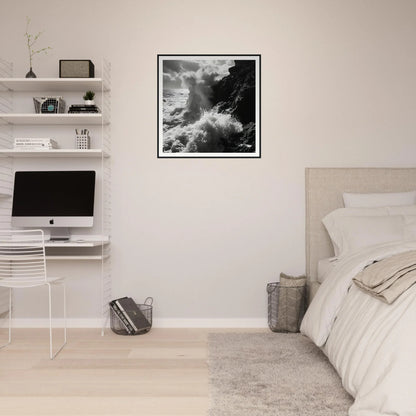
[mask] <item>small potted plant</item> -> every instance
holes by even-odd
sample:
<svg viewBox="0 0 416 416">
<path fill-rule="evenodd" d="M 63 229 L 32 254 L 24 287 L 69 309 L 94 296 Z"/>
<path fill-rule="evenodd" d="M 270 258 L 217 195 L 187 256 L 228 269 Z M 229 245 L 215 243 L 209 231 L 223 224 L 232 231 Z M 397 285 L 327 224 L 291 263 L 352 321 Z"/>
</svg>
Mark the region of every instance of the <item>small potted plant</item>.
<svg viewBox="0 0 416 416">
<path fill-rule="evenodd" d="M 92 91 L 87 91 L 84 95 L 83 97 L 85 105 L 93 105 L 95 104 L 94 99 L 95 93 Z"/>
</svg>

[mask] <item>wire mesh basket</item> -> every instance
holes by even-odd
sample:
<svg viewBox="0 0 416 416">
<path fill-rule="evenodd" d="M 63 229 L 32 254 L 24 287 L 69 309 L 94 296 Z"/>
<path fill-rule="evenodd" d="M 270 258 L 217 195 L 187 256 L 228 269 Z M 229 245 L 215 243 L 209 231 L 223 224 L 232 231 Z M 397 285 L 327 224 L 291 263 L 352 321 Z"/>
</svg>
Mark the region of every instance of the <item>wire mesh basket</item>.
<svg viewBox="0 0 416 416">
<path fill-rule="evenodd" d="M 281 274 L 280 282 L 267 283 L 268 303 L 268 327 L 274 332 L 299 332 L 301 322 L 305 313 L 306 305 L 306 278 L 302 276 L 296 278 Z"/>
<path fill-rule="evenodd" d="M 49 96 L 47 97 L 33 97 L 33 100 L 36 113 L 48 114 L 61 113 L 65 113 L 65 102 L 62 96 Z"/>
<path fill-rule="evenodd" d="M 137 304 L 137 306 L 143 314 L 147 321 L 151 325 L 135 333 L 129 333 L 126 328 L 121 319 L 114 310 L 110 306 L 110 327 L 113 332 L 119 335 L 141 335 L 149 332 L 152 326 L 152 322 L 153 298 L 148 296 L 143 304 Z"/>
</svg>

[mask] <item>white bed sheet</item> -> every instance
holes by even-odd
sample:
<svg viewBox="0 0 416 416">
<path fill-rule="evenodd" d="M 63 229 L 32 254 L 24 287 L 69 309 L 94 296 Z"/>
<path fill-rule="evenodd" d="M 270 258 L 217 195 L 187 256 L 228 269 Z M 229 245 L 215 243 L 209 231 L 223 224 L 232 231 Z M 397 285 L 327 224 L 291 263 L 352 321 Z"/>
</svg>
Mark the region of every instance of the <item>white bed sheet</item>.
<svg viewBox="0 0 416 416">
<path fill-rule="evenodd" d="M 323 283 L 323 282 L 331 271 L 336 266 L 338 259 L 337 257 L 332 257 L 328 258 L 319 260 L 317 268 L 317 280 L 319 283 Z"/>
</svg>

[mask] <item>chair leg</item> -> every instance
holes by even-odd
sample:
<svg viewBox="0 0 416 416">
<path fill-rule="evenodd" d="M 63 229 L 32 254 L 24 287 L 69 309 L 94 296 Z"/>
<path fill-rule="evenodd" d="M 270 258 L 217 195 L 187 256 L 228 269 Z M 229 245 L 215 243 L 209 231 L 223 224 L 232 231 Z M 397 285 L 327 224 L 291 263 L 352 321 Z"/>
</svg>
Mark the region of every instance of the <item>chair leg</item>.
<svg viewBox="0 0 416 416">
<path fill-rule="evenodd" d="M 66 306 L 66 288 L 64 283 L 62 283 L 63 291 L 63 297 L 64 297 L 63 301 L 63 305 L 64 323 L 64 339 L 65 345 L 67 342 L 67 325 Z"/>
<path fill-rule="evenodd" d="M 12 335 L 11 336 L 12 326 L 12 288 L 9 288 L 9 338 L 8 342 L 9 344 L 11 343 L 11 339 Z"/>
<path fill-rule="evenodd" d="M 9 288 L 9 307 L 8 316 L 9 314 L 8 320 L 9 324 L 8 333 L 8 342 L 0 346 L 0 348 L 1 348 L 5 347 L 11 343 L 11 328 L 12 310 L 12 288 Z"/>
<path fill-rule="evenodd" d="M 51 360 L 55 358 L 57 354 L 61 351 L 67 342 L 66 323 L 66 294 L 64 281 L 59 283 L 62 284 L 63 290 L 63 297 L 64 297 L 63 301 L 64 323 L 64 341 L 57 351 L 53 354 L 53 347 L 52 324 L 52 305 L 51 288 L 51 284 L 47 283 L 48 287 L 49 299 L 49 321 L 50 343 L 50 358 Z"/>
</svg>

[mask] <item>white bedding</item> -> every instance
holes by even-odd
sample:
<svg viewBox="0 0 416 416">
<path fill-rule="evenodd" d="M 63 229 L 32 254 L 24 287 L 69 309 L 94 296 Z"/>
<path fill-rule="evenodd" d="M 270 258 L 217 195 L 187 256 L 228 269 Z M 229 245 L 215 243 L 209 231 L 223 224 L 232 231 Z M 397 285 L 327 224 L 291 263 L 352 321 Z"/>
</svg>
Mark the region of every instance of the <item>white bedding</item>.
<svg viewBox="0 0 416 416">
<path fill-rule="evenodd" d="M 416 285 L 411 288 L 390 305 L 384 303 L 359 290 L 352 282 L 352 278 L 366 266 L 377 260 L 402 252 L 416 249 L 416 241 L 403 243 L 388 243 L 367 248 L 340 259 L 320 287 L 305 316 L 301 326 L 301 332 L 311 338 L 318 346 L 322 348 L 340 375 L 345 388 L 356 399 L 349 411 L 349 416 L 382 416 L 416 416 Z"/>
<path fill-rule="evenodd" d="M 337 262 L 337 257 L 332 257 L 328 258 L 322 259 L 318 261 L 317 272 L 317 282 L 322 283 L 335 266 Z"/>
</svg>

